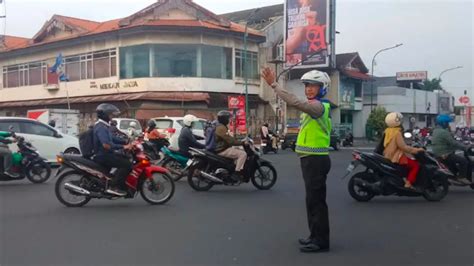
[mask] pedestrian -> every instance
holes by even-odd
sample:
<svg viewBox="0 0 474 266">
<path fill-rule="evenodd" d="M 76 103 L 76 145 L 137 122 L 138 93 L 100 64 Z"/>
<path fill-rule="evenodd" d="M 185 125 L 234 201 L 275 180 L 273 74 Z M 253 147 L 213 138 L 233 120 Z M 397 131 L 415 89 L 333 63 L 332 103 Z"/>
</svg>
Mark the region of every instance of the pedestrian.
<svg viewBox="0 0 474 266">
<path fill-rule="evenodd" d="M 281 87 L 275 80 L 275 73 L 269 68 L 264 68 L 262 72 L 262 76 L 275 93 L 289 105 L 303 112 L 301 116 L 302 119 L 295 150 L 298 154 L 300 158 L 306 193 L 306 201 L 307 217 L 310 234 L 309 237 L 299 239 L 300 247 L 300 252 L 322 252 L 329 251 L 330 248 L 328 207 L 326 201 L 326 179 L 331 167 L 331 162 L 329 157 L 330 135 L 332 126 L 330 116 L 330 105 L 328 101 L 322 98 L 326 95 L 330 85 L 330 78 L 326 73 L 315 70 L 308 72 L 302 76 L 301 80 L 305 86 L 305 93 L 308 101 L 299 100 L 297 96 L 290 93 Z"/>
</svg>

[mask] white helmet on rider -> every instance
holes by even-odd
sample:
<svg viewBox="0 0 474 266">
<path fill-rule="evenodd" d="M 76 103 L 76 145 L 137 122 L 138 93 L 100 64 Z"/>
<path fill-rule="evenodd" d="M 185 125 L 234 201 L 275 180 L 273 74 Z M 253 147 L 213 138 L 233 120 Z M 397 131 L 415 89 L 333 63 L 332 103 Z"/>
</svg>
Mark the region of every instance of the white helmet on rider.
<svg viewBox="0 0 474 266">
<path fill-rule="evenodd" d="M 133 121 L 131 123 L 130 121 L 129 127 L 133 128 L 137 128 L 137 123 Z"/>
<path fill-rule="evenodd" d="M 198 121 L 197 117 L 193 115 L 187 114 L 189 115 L 185 115 L 183 119 L 183 124 L 188 127 L 191 127 L 193 122 L 194 122 Z"/>
<path fill-rule="evenodd" d="M 301 81 L 305 84 L 319 84 L 321 87 L 319 92 L 317 96 L 318 98 L 324 97 L 327 93 L 329 89 L 331 81 L 330 78 L 327 73 L 321 71 L 315 70 L 313 70 L 306 73 L 301 77 Z"/>
<path fill-rule="evenodd" d="M 401 124 L 403 119 L 403 115 L 401 113 L 397 112 L 392 112 L 387 115 L 385 119 L 385 122 L 387 126 L 392 128 L 395 127 L 399 127 Z"/>
</svg>

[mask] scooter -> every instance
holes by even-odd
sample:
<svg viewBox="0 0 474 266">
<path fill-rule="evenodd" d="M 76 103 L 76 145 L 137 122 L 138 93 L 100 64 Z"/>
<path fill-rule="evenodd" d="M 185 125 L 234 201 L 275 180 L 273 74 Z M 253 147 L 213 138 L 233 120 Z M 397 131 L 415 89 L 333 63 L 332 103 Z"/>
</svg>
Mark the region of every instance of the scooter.
<svg viewBox="0 0 474 266">
<path fill-rule="evenodd" d="M 269 152 L 274 152 L 276 155 L 278 152 L 278 145 L 276 148 L 273 144 L 273 138 L 277 138 L 276 143 L 277 146 L 279 141 L 277 137 L 270 133 L 268 139 L 262 139 L 262 141 L 261 145 L 263 154 L 267 154 Z"/>
<path fill-rule="evenodd" d="M 473 188 L 474 190 L 474 183 L 472 179 L 473 175 L 474 167 L 474 147 L 473 149 L 472 147 L 467 150 L 464 151 L 464 156 L 469 163 L 468 165 L 468 169 L 467 173 L 471 175 L 466 178 L 471 181 L 471 184 L 466 184 L 456 181 L 456 178 L 450 179 L 448 180 L 450 184 L 450 185 L 463 187 L 466 186 L 470 186 L 472 190 Z M 458 166 L 452 165 L 445 163 L 441 160 L 442 164 L 453 173 L 454 177 L 459 175 L 459 170 Z"/>
<path fill-rule="evenodd" d="M 192 160 L 189 167 L 188 176 L 188 183 L 195 191 L 208 191 L 215 185 L 237 186 L 243 183 L 251 182 L 258 190 L 267 190 L 273 187 L 277 179 L 277 172 L 271 162 L 260 157 L 260 152 L 255 146 L 253 140 L 247 137 L 243 140 L 248 144 L 244 145 L 244 149 L 247 154 L 247 159 L 244 167 L 245 177 L 241 177 L 235 170 L 235 165 L 233 160 L 223 157 L 209 151 L 190 148 L 190 152 L 193 156 Z"/>
<path fill-rule="evenodd" d="M 159 165 L 160 165 L 168 170 L 170 174 L 174 181 L 178 181 L 187 175 L 187 170 L 191 162 L 191 160 L 177 151 L 173 150 L 166 146 L 161 147 L 161 151 L 164 155 L 164 158 L 160 161 Z"/>
<path fill-rule="evenodd" d="M 4 171 L 3 166 L 3 158 L 0 158 L 0 181 L 12 181 L 24 179 L 26 177 L 30 181 L 37 184 L 46 182 L 50 178 L 51 174 L 51 169 L 45 158 L 41 157 L 38 151 L 31 143 L 27 141 L 22 137 L 15 134 L 12 130 L 11 126 L 10 128 L 12 136 L 16 141 L 18 151 L 12 154 L 13 158 L 13 165 L 10 170 L 12 172 L 18 174 L 18 177 L 12 177 L 8 175 L 3 174 Z"/>
<path fill-rule="evenodd" d="M 354 174 L 349 181 L 348 188 L 350 194 L 356 201 L 366 202 L 379 195 L 386 196 L 392 195 L 413 197 L 422 196 L 429 201 L 440 201 L 447 195 L 449 187 L 448 179 L 453 177 L 452 173 L 443 167 L 436 159 L 425 152 L 419 153 L 415 156 L 420 165 L 420 170 L 413 188 L 404 188 L 405 183 L 403 178 L 407 176 L 407 169 L 401 165 L 393 163 L 377 153 L 363 153 L 358 151 L 354 151 L 353 156 L 353 160 L 348 166 L 346 176 L 350 174 L 360 165 L 366 167 L 365 171 Z"/>
</svg>

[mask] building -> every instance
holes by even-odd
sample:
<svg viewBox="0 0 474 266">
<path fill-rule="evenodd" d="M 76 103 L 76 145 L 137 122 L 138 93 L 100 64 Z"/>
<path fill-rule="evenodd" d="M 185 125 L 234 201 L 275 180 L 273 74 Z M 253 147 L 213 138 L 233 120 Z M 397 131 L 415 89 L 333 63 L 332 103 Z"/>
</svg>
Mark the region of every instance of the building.
<svg viewBox="0 0 474 266">
<path fill-rule="evenodd" d="M 433 127 L 435 124 L 435 118 L 440 113 L 452 113 L 454 110 L 454 104 L 452 95 L 444 91 L 430 91 L 422 90 L 422 80 L 415 80 L 411 82 L 397 80 L 396 76 L 390 77 L 374 77 L 373 85 L 371 82 L 366 83 L 363 100 L 364 104 L 363 116 L 364 128 L 372 109 L 378 106 L 384 107 L 389 112 L 400 112 L 404 115 L 403 126 L 406 128 L 412 128 L 416 126 L 421 127 Z"/>
<path fill-rule="evenodd" d="M 247 45 L 243 42 L 245 27 L 213 13 L 189 0 L 160 0 L 155 3 L 127 17 L 103 22 L 99 22 L 63 16 L 55 15 L 31 38 L 4 36 L 0 49 L 0 66 L 4 70 L 0 86 L 0 115 L 24 116 L 28 109 L 70 107 L 81 111 L 84 126 L 94 119 L 94 110 L 98 103 L 107 102 L 114 103 L 127 112 L 123 115 L 145 120 L 152 117 L 168 115 L 175 116 L 191 113 L 206 119 L 221 109 L 228 109 L 227 96 L 243 94 L 244 90 L 244 69 L 248 70 L 249 108 L 253 121 L 264 117 L 263 106 L 266 102 L 262 97 L 259 61 L 259 44 L 265 43 L 265 35 L 249 27 Z M 64 57 L 63 70 L 70 81 L 57 83 L 58 77 L 48 71 L 60 53 Z M 243 62 L 247 56 L 247 65 Z M 245 57 L 245 47 L 248 51 Z"/>
<path fill-rule="evenodd" d="M 365 135 L 363 116 L 362 96 L 363 84 L 371 77 L 367 75 L 368 70 L 358 53 L 348 53 L 336 55 L 336 66 L 319 69 L 328 73 L 332 79 L 331 87 L 327 96 L 331 103 L 333 108 L 331 114 L 334 129 L 342 136 L 347 132 L 353 132 L 355 137 L 361 137 Z M 266 42 L 260 44 L 260 55 L 266 55 L 266 60 L 261 60 L 261 64 L 264 64 L 275 67 L 277 73 L 283 72 L 284 54 L 283 50 L 284 34 L 284 6 L 281 4 L 224 14 L 222 16 L 242 25 L 248 23 L 249 27 L 261 30 L 266 37 Z M 262 83 L 264 95 L 262 97 L 269 100 L 273 113 L 268 112 L 265 114 L 275 117 L 278 125 L 295 124 L 299 123 L 300 112 L 293 108 L 289 107 L 287 108 L 285 104 L 277 99 L 275 95 Z M 299 96 L 300 98 L 305 99 L 303 84 L 299 80 L 303 74 L 312 69 L 294 69 L 282 76 L 279 82 L 291 92 Z"/>
</svg>

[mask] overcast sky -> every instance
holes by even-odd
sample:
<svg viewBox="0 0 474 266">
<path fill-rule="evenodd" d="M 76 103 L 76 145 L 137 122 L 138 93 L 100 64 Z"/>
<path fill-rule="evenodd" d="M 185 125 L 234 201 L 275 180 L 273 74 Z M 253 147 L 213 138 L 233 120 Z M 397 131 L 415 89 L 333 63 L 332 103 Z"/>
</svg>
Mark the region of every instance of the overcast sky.
<svg viewBox="0 0 474 266">
<path fill-rule="evenodd" d="M 474 99 L 473 79 L 474 71 L 473 66 L 474 58 L 473 13 L 474 9 L 473 0 L 337 0 L 337 14 L 336 29 L 342 33 L 337 36 L 336 48 L 338 53 L 349 52 L 359 52 L 368 68 L 370 69 L 372 56 L 380 49 L 400 43 L 405 44 L 394 50 L 388 51 L 377 56 L 377 64 L 375 68 L 375 75 L 384 76 L 394 75 L 398 71 L 427 70 L 431 78 L 436 77 L 445 69 L 457 66 L 463 66 L 463 68 L 444 74 L 442 85 L 458 97 L 466 90 Z M 155 2 L 154 0 L 3 0 L 6 4 L 7 15 L 6 22 L 2 21 L 0 30 L 6 29 L 6 34 L 27 37 L 32 37 L 53 14 L 58 14 L 99 21 L 103 21 L 127 16 Z M 269 5 L 283 3 L 283 0 L 195 0 L 195 2 L 218 14 Z"/>
</svg>

